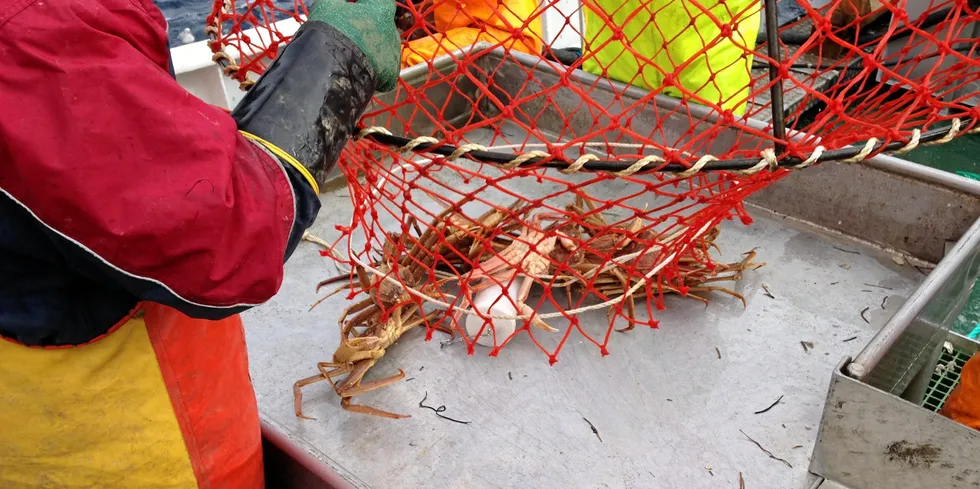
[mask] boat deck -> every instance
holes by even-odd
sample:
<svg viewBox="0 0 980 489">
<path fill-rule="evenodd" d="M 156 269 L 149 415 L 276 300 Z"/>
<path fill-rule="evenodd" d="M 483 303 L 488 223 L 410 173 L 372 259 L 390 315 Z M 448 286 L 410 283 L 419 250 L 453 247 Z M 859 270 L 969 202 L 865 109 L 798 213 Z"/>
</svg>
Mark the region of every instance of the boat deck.
<svg viewBox="0 0 980 489">
<path fill-rule="evenodd" d="M 422 329 L 406 333 L 368 375 L 377 378 L 405 369 L 406 380 L 357 398 L 358 402 L 413 416 L 403 420 L 382 419 L 343 411 L 329 384 L 320 383 L 305 389 L 304 412 L 317 420 L 300 420 L 293 415 L 292 382 L 316 373 L 315 362 L 329 360 L 339 340 L 337 317 L 349 303 L 339 294 L 310 312 L 316 282 L 339 273 L 331 260 L 320 256 L 315 245 L 303 242 L 288 263 L 281 292 L 270 302 L 245 314 L 252 376 L 264 419 L 359 488 L 416 487 L 515 487 L 700 488 L 739 487 L 739 472 L 748 487 L 810 488 L 818 479 L 806 471 L 832 372 L 843 356 L 856 354 L 925 276 L 912 267 L 897 265 L 886 252 L 750 206 L 755 222 L 751 227 L 727 221 L 717 242 L 724 252 L 719 258 L 732 260 L 753 247 L 767 266 L 747 274 L 736 288 L 746 296 L 747 307 L 728 295 L 711 294 L 711 305 L 675 296 L 666 298 L 667 310 L 659 312 L 660 329 L 638 328 L 628 333 L 614 333 L 609 356 L 602 358 L 595 347 L 576 339 L 565 346 L 555 366 L 525 338 L 519 338 L 492 359 L 484 348 L 469 357 L 462 342 L 442 346 L 438 335 L 427 343 Z M 335 235 L 333 216 L 350 216 L 351 204 L 345 187 L 323 194 L 323 215 L 311 231 L 327 240 Z M 427 405 L 445 406 L 444 415 L 470 422 L 457 425 L 418 405 L 425 396 Z M 603 310 L 584 321 L 605 321 Z M 779 459 L 771 458 L 750 437 Z"/>
</svg>

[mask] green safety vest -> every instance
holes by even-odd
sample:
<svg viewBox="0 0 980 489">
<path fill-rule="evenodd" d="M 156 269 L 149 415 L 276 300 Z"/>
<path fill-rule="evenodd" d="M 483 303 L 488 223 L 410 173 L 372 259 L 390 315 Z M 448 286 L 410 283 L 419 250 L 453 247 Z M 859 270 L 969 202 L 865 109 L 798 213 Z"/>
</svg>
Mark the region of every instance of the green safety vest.
<svg viewBox="0 0 980 489">
<path fill-rule="evenodd" d="M 713 103 L 738 115 L 744 113 L 750 87 L 752 55 L 761 20 L 761 2 L 757 0 L 703 0 L 702 4 L 695 0 L 588 0 L 582 4 L 585 26 L 584 60 L 583 69 L 590 73 L 648 89 L 663 88 L 663 93 L 697 103 Z M 722 28 L 703 11 L 706 7 L 723 26 L 731 26 L 731 37 L 721 36 Z M 623 36 L 621 40 L 615 40 L 612 26 L 621 26 Z M 673 76 L 672 84 L 665 86 L 665 77 L 668 73 Z M 602 16 L 611 18 L 608 22 Z"/>
</svg>

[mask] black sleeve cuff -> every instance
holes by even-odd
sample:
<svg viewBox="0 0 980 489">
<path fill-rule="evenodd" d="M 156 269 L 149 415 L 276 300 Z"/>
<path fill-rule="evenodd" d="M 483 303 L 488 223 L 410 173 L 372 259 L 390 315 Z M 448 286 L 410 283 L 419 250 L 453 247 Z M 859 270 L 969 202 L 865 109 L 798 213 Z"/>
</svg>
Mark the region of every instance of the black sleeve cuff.
<svg viewBox="0 0 980 489">
<path fill-rule="evenodd" d="M 250 90 L 232 113 L 240 129 L 256 135 L 276 145 L 294 157 L 307 168 L 318 182 L 323 182 L 327 173 L 334 165 L 375 91 L 376 75 L 369 62 L 357 46 L 328 24 L 314 21 L 304 23 L 273 64 Z"/>
</svg>

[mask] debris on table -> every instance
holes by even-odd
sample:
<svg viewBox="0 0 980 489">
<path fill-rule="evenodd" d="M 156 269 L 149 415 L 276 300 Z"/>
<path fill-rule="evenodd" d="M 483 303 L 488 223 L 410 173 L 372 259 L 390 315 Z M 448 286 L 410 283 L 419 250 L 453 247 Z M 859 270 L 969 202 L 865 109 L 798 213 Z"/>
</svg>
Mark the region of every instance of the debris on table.
<svg viewBox="0 0 980 489">
<path fill-rule="evenodd" d="M 427 399 L 427 390 L 419 404 L 420 408 L 432 410 L 438 417 L 455 423 L 462 424 L 466 425 L 471 423 L 471 421 L 463 421 L 441 414 L 447 410 L 447 408 L 444 404 L 437 407 L 425 405 L 424 403 Z"/>
<path fill-rule="evenodd" d="M 743 430 L 739 429 L 740 432 L 750 441 L 754 444 L 761 450 L 770 458 L 781 462 L 788 466 L 789 468 L 793 467 L 791 463 L 784 459 L 778 457 L 774 455 L 771 451 L 767 449 L 763 446 L 757 441 L 744 432 Z"/>
<path fill-rule="evenodd" d="M 597 429 L 593 424 L 592 422 L 587 419 L 587 418 L 583 417 L 583 419 L 589 426 L 594 435 L 595 435 L 600 442 L 602 442 L 602 439 Z"/>
<path fill-rule="evenodd" d="M 771 292 L 767 284 L 764 283 L 760 286 L 762 287 L 764 291 L 764 295 L 772 299 L 775 299 L 774 295 Z"/>
<path fill-rule="evenodd" d="M 862 284 L 869 287 L 873 287 L 888 290 L 895 290 L 891 287 L 867 283 Z"/>
<path fill-rule="evenodd" d="M 780 395 L 771 405 L 766 408 L 759 411 L 754 412 L 756 415 L 765 413 L 767 412 L 780 403 L 784 396 L 785 395 Z"/>
</svg>

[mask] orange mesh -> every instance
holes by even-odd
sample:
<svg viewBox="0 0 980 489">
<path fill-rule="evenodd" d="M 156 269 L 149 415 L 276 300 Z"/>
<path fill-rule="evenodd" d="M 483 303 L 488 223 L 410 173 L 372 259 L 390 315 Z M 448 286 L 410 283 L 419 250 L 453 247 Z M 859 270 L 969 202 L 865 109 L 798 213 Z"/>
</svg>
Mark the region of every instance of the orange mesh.
<svg viewBox="0 0 980 489">
<path fill-rule="evenodd" d="M 352 265 L 364 272 L 351 276 L 352 296 L 366 292 L 384 316 L 396 306 L 414 302 L 430 331 L 445 327 L 464 337 L 471 353 L 479 335 L 490 333 L 491 355 L 524 334 L 553 361 L 572 335 L 581 335 L 606 355 L 613 331 L 639 324 L 654 327 L 666 292 L 701 297 L 752 266 L 750 257 L 727 264 L 716 261 L 713 249 L 718 223 L 733 218 L 751 222 L 741 205 L 746 197 L 793 170 L 827 160 L 857 160 L 930 142 L 944 142 L 977 129 L 979 7 L 967 0 L 926 2 L 918 11 L 909 1 L 835 0 L 819 8 L 800 0 L 803 16 L 780 27 L 774 45 L 757 32 L 765 10 L 760 2 L 745 0 L 550 0 L 538 5 L 522 0 L 429 0 L 398 6 L 405 70 L 396 92 L 378 96 L 362 119 L 363 136 L 348 145 L 340 162 L 355 210 L 349 225 L 338 226 Z M 263 71 L 307 12 L 304 5 L 261 0 L 216 2 L 207 31 L 227 73 L 246 84 Z M 491 323 L 517 317 L 515 334 L 493 340 Z M 475 299 L 488 288 L 500 296 L 494 308 L 472 306 Z M 465 330 L 466 317 L 481 317 L 482 331 Z"/>
</svg>

